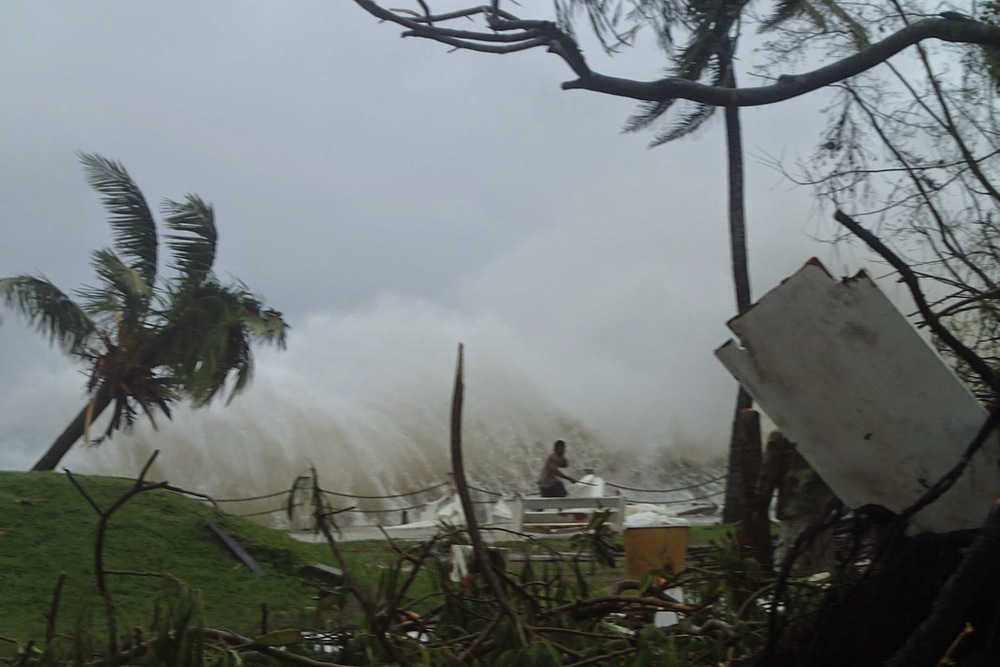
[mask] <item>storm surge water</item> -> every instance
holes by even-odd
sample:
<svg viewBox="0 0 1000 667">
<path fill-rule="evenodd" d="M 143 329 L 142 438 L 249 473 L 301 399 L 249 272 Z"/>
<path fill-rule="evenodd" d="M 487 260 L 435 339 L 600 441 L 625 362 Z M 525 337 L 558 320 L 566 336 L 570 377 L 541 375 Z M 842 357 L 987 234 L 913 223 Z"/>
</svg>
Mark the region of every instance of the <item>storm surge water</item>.
<svg viewBox="0 0 1000 667">
<path fill-rule="evenodd" d="M 663 485 L 683 458 L 696 465 L 707 464 L 722 451 L 717 429 L 697 433 L 705 425 L 691 421 L 687 430 L 671 409 L 655 368 L 619 368 L 612 359 L 596 357 L 567 369 L 558 352 L 530 348 L 495 316 L 468 317 L 423 303 L 386 298 L 365 313 L 315 316 L 293 331 L 287 352 L 262 352 L 252 386 L 227 406 L 220 402 L 205 409 L 178 408 L 170 421 L 160 418 L 156 432 L 144 420 L 130 433 L 119 433 L 96 448 L 78 445 L 63 464 L 77 472 L 134 476 L 155 448 L 161 452 L 151 475 L 187 489 L 222 497 L 244 497 L 288 488 L 296 477 L 315 465 L 323 488 L 344 493 L 375 495 L 423 488 L 447 479 L 450 407 L 458 342 L 466 344 L 463 439 L 468 476 L 481 486 L 505 490 L 533 490 L 536 474 L 554 439 L 568 441 L 571 475 L 591 467 L 607 479 Z"/>
<path fill-rule="evenodd" d="M 374 297 L 359 307 L 341 311 L 318 303 L 314 310 L 292 313 L 287 352 L 258 348 L 256 374 L 250 387 L 227 406 L 220 401 L 205 409 L 177 408 L 172 421 L 159 417 L 156 431 L 142 418 L 131 433 L 120 433 L 97 447 L 77 445 L 62 464 L 72 471 L 134 476 L 155 448 L 161 452 L 152 475 L 184 488 L 221 497 L 244 497 L 286 489 L 314 464 L 324 488 L 345 493 L 372 495 L 418 489 L 447 480 L 450 406 L 458 344 L 465 345 L 464 452 L 468 477 L 483 488 L 530 491 L 554 439 L 567 440 L 571 475 L 590 467 L 607 480 L 644 488 L 676 487 L 680 464 L 715 468 L 727 445 L 736 387 L 712 353 L 728 337 L 724 323 L 731 314 L 731 285 L 724 266 L 708 270 L 703 259 L 724 243 L 724 234 L 691 242 L 683 225 L 661 225 L 658 211 L 629 210 L 635 196 L 618 201 L 589 198 L 568 212 L 566 218 L 533 234 L 510 252 L 456 280 L 455 292 L 431 301 L 397 295 Z M 5 356 L 5 382 L 18 391 L 0 392 L 0 467 L 28 469 L 83 404 L 83 376 L 34 336 L 31 344 Z M 14 323 L 10 320 L 0 330 L 0 346 Z M 678 207 L 678 219 L 695 218 Z"/>
</svg>

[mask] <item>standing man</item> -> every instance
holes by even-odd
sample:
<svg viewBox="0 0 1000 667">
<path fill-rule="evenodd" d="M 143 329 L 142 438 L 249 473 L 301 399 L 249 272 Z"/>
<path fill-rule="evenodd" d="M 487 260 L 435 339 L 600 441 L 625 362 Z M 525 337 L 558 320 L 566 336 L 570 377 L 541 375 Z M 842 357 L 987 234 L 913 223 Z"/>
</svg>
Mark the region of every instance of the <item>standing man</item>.
<svg viewBox="0 0 1000 667">
<path fill-rule="evenodd" d="M 547 457 L 538 481 L 541 497 L 567 497 L 567 491 L 560 478 L 573 483 L 577 481 L 559 470 L 568 466 L 565 456 L 565 442 L 561 439 L 554 442 L 552 453 Z"/>
</svg>

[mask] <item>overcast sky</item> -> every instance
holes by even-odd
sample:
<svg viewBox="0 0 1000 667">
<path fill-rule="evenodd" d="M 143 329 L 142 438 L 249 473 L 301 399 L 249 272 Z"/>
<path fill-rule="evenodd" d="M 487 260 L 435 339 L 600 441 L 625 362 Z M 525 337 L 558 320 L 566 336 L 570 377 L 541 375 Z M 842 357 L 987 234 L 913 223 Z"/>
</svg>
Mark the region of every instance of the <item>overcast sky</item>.
<svg viewBox="0 0 1000 667">
<path fill-rule="evenodd" d="M 111 242 L 98 196 L 85 185 L 75 152 L 95 152 L 122 162 L 153 204 L 195 192 L 215 205 L 220 238 L 217 273 L 239 278 L 285 314 L 292 327 L 287 353 L 262 352 L 255 385 L 228 408 L 179 416 L 154 436 L 147 427 L 96 449 L 79 448 L 65 463 L 75 469 L 131 474 L 152 447 L 162 448 L 163 474 L 191 487 L 216 488 L 220 468 L 258 486 L 280 486 L 311 460 L 348 485 L 373 476 L 397 486 L 442 475 L 455 346 L 467 345 L 467 448 L 478 478 L 530 485 L 540 444 L 567 435 L 577 462 L 624 471 L 683 456 L 703 460 L 724 451 L 736 387 L 711 352 L 729 337 L 724 322 L 734 315 L 727 236 L 725 166 L 721 116 L 691 139 L 650 150 L 647 134 L 621 134 L 631 102 L 558 87 L 570 72 L 544 50 L 501 57 L 469 53 L 399 36 L 346 0 L 232 2 L 3 2 L 0 8 L 0 202 L 5 233 L 0 247 L 0 275 L 42 273 L 67 291 L 90 280 L 89 252 Z M 744 112 L 748 171 L 748 216 L 753 290 L 757 297 L 816 254 L 836 273 L 857 270 L 857 262 L 810 238 L 833 228 L 815 216 L 808 191 L 792 187 L 754 156 L 808 157 L 822 122 L 822 96 Z M 83 375 L 7 309 L 0 330 L 0 468 L 27 469 L 83 404 Z M 603 70 L 652 79 L 663 69 L 661 55 L 650 49 L 625 54 L 610 63 L 590 53 Z"/>
</svg>

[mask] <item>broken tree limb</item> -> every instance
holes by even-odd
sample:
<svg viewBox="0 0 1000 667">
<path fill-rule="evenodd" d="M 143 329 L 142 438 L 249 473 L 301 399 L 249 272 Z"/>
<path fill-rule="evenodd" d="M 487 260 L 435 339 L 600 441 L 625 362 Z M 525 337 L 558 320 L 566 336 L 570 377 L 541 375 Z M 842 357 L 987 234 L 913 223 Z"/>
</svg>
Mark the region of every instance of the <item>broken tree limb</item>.
<svg viewBox="0 0 1000 667">
<path fill-rule="evenodd" d="M 476 520 L 473 504 L 465 475 L 462 448 L 462 410 L 464 398 L 464 346 L 459 343 L 451 411 L 450 434 L 450 454 L 455 485 L 465 517 L 468 534 L 476 561 L 481 571 L 501 608 L 515 626 L 522 644 L 527 646 L 528 640 L 524 624 L 517 611 L 510 602 L 502 586 L 490 559 Z"/>
<path fill-rule="evenodd" d="M 496 54 L 503 54 L 540 48 L 562 59 L 578 78 L 560 84 L 563 90 L 585 90 L 642 101 L 655 102 L 683 99 L 718 107 L 769 105 L 800 96 L 860 74 L 886 61 L 907 48 L 927 40 L 1000 47 L 1000 27 L 970 19 L 939 16 L 915 21 L 851 55 L 811 71 L 780 76 L 770 85 L 740 88 L 708 85 L 680 77 L 672 77 L 643 81 L 600 74 L 591 68 L 574 36 L 552 21 L 538 20 L 521 20 L 509 13 L 500 10 L 496 2 L 438 14 L 427 13 L 422 17 L 412 12 L 389 9 L 372 0 L 355 0 L 356 4 L 374 17 L 404 28 L 402 36 L 429 39 L 457 49 Z M 449 20 L 473 18 L 483 16 L 482 28 L 454 29 L 442 26 Z"/>
<path fill-rule="evenodd" d="M 903 512 L 901 516 L 908 519 L 935 501 L 953 486 L 968 466 L 973 457 L 983 446 L 1000 423 L 1000 404 L 994 407 L 978 432 L 970 443 L 957 463 L 931 487 L 919 499 Z"/>
<path fill-rule="evenodd" d="M 791 547 L 780 565 L 777 579 L 774 583 L 774 592 L 771 599 L 768 625 L 767 642 L 763 650 L 764 664 L 773 659 L 782 631 L 782 615 L 781 610 L 794 564 L 800 553 L 812 543 L 820 533 L 831 528 L 844 517 L 845 509 L 844 504 L 834 496 L 826 504 L 820 518 L 796 537 Z"/>
<path fill-rule="evenodd" d="M 1000 500 L 998 500 L 961 562 L 941 589 L 929 615 L 912 634 L 902 648 L 886 663 L 886 667 L 918 667 L 935 665 L 964 627 L 968 610 L 977 598 L 987 593 L 982 586 L 987 577 L 995 574 L 1000 557 Z"/>
<path fill-rule="evenodd" d="M 117 644 L 117 620 L 113 598 L 106 581 L 106 571 L 104 565 L 104 555 L 107 527 L 111 516 L 133 497 L 141 493 L 152 490 L 165 488 L 170 484 L 165 481 L 153 483 L 145 481 L 145 477 L 160 452 L 155 449 L 132 486 L 126 491 L 106 509 L 102 510 L 96 502 L 77 480 L 70 471 L 64 468 L 67 478 L 87 501 L 99 516 L 98 525 L 95 538 L 94 563 L 95 569 L 95 583 L 104 603 L 108 629 L 109 656 L 118 653 Z"/>
<path fill-rule="evenodd" d="M 960 341 L 952 332 L 942 325 L 939 317 L 933 312 L 919 284 L 919 280 L 909 265 L 883 243 L 879 238 L 841 210 L 837 210 L 834 216 L 835 220 L 843 225 L 898 271 L 902 279 L 908 288 L 921 316 L 934 334 L 974 371 L 989 386 L 996 392 L 1000 394 L 1000 381 L 992 368 L 978 355 Z"/>
<path fill-rule="evenodd" d="M 758 492 L 758 488 L 763 462 L 763 451 L 761 439 L 760 413 L 752 409 L 744 409 L 739 412 L 737 418 L 737 435 L 736 444 L 740 451 L 739 458 L 739 469 L 740 525 L 739 530 L 740 542 L 763 567 L 770 569 L 773 561 L 769 518 L 767 513 L 770 497 L 762 498 Z"/>
</svg>

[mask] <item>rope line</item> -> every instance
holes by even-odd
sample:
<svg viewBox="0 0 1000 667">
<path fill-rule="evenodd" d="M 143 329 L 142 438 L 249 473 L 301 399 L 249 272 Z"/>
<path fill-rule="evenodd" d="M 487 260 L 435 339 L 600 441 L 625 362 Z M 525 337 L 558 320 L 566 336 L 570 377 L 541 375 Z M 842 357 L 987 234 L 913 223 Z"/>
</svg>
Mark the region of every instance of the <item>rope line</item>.
<svg viewBox="0 0 1000 667">
<path fill-rule="evenodd" d="M 447 485 L 449 482 L 442 482 L 435 485 L 413 491 L 395 494 L 379 495 L 366 495 L 352 494 L 323 490 L 322 493 L 335 496 L 358 499 L 368 499 L 372 500 L 379 499 L 386 499 L 397 498 L 415 495 L 440 488 Z"/>
<path fill-rule="evenodd" d="M 702 487 L 715 482 L 723 480 L 727 475 L 724 473 L 718 476 L 699 483 L 685 486 L 668 489 L 645 489 L 616 484 L 612 482 L 605 482 L 608 486 L 619 489 L 640 492 L 663 493 L 668 493 L 693 489 Z"/>
<path fill-rule="evenodd" d="M 322 494 L 345 498 L 365 500 L 377 500 L 401 498 L 428 492 L 447 486 L 449 482 L 445 481 L 431 486 L 412 491 L 394 494 L 374 495 L 353 494 L 324 490 L 319 490 Z M 647 489 L 616 484 L 612 482 L 604 482 L 610 487 L 621 490 L 650 493 L 669 493 L 701 488 L 724 479 L 727 475 L 724 473 L 700 483 L 667 489 Z M 714 492 L 683 499 L 643 500 L 636 499 L 632 504 L 677 504 L 712 498 L 722 495 L 724 490 Z M 433 503 L 427 502 L 402 507 L 383 509 L 361 509 L 353 507 L 341 511 L 369 514 L 382 514 L 426 508 Z M 295 491 L 291 489 L 277 492 L 242 498 L 212 499 L 217 503 L 233 503 L 267 499 L 287 495 Z M 288 507 L 284 505 L 273 509 L 233 515 L 243 517 L 252 517 L 287 511 Z M 502 499 L 505 494 L 469 484 L 469 489 Z M 478 505 L 493 504 L 494 500 L 471 501 Z M 291 507 L 300 507 L 304 503 L 295 503 Z"/>
<path fill-rule="evenodd" d="M 283 495 L 287 495 L 290 491 L 287 489 L 285 490 L 262 495 L 243 498 L 217 499 L 213 499 L 218 503 L 225 503 L 242 502 L 256 500 L 267 499 Z"/>
<path fill-rule="evenodd" d="M 387 513 L 398 512 L 426 507 L 430 504 L 426 503 L 424 504 L 420 504 L 404 507 L 384 509 L 362 509 L 354 508 L 346 511 L 358 512 L 366 514 L 373 513 Z"/>
<path fill-rule="evenodd" d="M 240 514 L 234 514 L 230 516 L 244 517 L 242 518 L 258 516 L 280 512 L 284 512 L 288 509 L 287 506 L 284 506 L 273 509 L 250 513 Z M 302 506 L 302 503 L 297 503 L 292 506 L 297 507 Z"/>
<path fill-rule="evenodd" d="M 706 499 L 716 497 L 724 494 L 724 490 L 720 490 L 715 492 L 699 496 L 683 499 L 657 500 L 652 500 L 638 501 L 629 504 L 674 504 L 687 503 L 692 501 Z"/>
<path fill-rule="evenodd" d="M 493 491 L 485 489 L 471 485 L 467 485 L 470 489 L 484 493 L 489 495 L 498 496 L 502 497 L 504 494 L 500 492 Z"/>
</svg>

